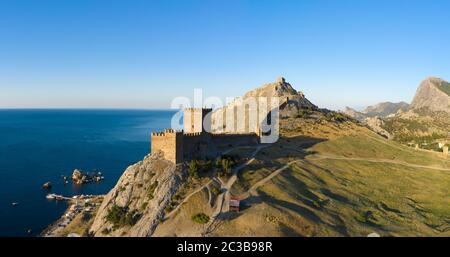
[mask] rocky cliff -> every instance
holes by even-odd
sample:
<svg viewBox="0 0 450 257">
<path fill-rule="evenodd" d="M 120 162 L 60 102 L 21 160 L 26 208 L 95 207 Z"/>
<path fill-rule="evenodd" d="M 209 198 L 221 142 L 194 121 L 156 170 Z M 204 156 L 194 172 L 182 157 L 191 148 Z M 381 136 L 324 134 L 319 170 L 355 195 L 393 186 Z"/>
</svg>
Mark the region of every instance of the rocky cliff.
<svg viewBox="0 0 450 257">
<path fill-rule="evenodd" d="M 305 96 L 303 92 L 298 91 L 294 89 L 290 83 L 286 82 L 285 78 L 280 77 L 273 83 L 269 83 L 248 92 L 243 96 L 243 99 L 247 99 L 251 97 L 279 97 L 282 105 L 280 108 L 280 113 L 281 117 L 296 117 L 298 114 L 300 109 L 305 108 L 314 109 L 318 108 L 308 100 Z"/>
<path fill-rule="evenodd" d="M 150 236 L 164 215 L 164 210 L 185 179 L 185 175 L 181 169 L 176 167 L 168 161 L 163 159 L 162 154 L 157 153 L 155 154 L 146 156 L 143 160 L 127 168 L 115 186 L 105 197 L 90 229 L 90 233 L 95 236 L 137 236 L 141 237 Z"/>
<path fill-rule="evenodd" d="M 297 117 L 300 113 L 302 109 L 316 110 L 318 107 L 311 103 L 302 92 L 295 90 L 290 83 L 286 82 L 285 78 L 281 77 L 274 82 L 266 84 L 248 92 L 242 97 L 236 99 L 225 107 L 215 110 L 212 115 L 213 124 L 212 125 L 212 130 L 218 133 L 225 132 L 219 121 L 228 114 L 226 113 L 235 112 L 234 109 L 247 105 L 254 100 L 259 104 L 260 98 L 267 99 L 278 96 L 280 105 L 279 113 L 281 118 Z M 236 131 L 238 133 L 254 132 L 259 128 L 255 127 L 251 127 Z M 250 108 L 254 110 L 255 106 Z M 266 110 L 263 115 L 267 114 Z M 235 117 L 235 122 L 237 121 Z"/>
<path fill-rule="evenodd" d="M 423 143 L 427 144 L 442 138 L 446 138 L 450 135 L 449 131 L 450 125 L 450 84 L 442 79 L 431 77 L 422 82 L 418 88 L 415 96 L 408 110 L 404 112 L 398 112 L 396 115 L 385 120 L 382 125 L 395 139 L 402 142 L 417 143 Z"/>
<path fill-rule="evenodd" d="M 415 110 L 425 108 L 429 109 L 431 111 L 442 111 L 450 113 L 450 83 L 439 78 L 431 77 L 422 82 L 418 89 L 410 107 L 411 110 Z"/>
</svg>

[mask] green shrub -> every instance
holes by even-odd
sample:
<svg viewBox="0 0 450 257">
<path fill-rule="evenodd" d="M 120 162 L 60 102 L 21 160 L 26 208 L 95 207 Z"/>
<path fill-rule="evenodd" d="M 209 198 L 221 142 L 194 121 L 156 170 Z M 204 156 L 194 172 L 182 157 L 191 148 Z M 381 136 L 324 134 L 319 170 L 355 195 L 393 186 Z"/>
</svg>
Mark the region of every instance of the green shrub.
<svg viewBox="0 0 450 257">
<path fill-rule="evenodd" d="M 218 188 L 214 187 L 211 189 L 212 194 L 216 195 L 216 196 L 220 194 L 220 192 Z"/>
<path fill-rule="evenodd" d="M 197 179 L 198 177 L 199 179 L 199 175 L 198 173 L 199 169 L 199 165 L 197 161 L 195 160 L 191 160 L 188 164 L 188 170 L 189 176 Z"/>
<path fill-rule="evenodd" d="M 209 222 L 209 216 L 203 213 L 199 213 L 194 215 L 190 218 L 195 222 L 201 224 L 205 224 Z"/>
<path fill-rule="evenodd" d="M 350 119 L 345 115 L 341 113 L 335 112 L 330 112 L 325 115 L 325 119 L 328 121 L 332 121 L 342 123 L 340 122 L 344 122 Z"/>
<path fill-rule="evenodd" d="M 115 205 L 113 205 L 109 210 L 107 216 L 106 215 L 106 220 L 112 223 L 114 229 L 129 225 L 130 226 L 134 225 L 139 219 L 141 215 L 135 210 L 131 211 L 128 210 L 128 207 L 122 207 Z"/>
<path fill-rule="evenodd" d="M 298 111 L 297 118 L 306 118 L 308 117 L 310 113 L 309 110 L 305 109 L 299 109 Z"/>
<path fill-rule="evenodd" d="M 222 159 L 222 170 L 227 174 L 229 174 L 231 170 L 231 160 L 229 159 Z"/>
<path fill-rule="evenodd" d="M 141 206 L 140 210 L 141 208 L 141 211 L 145 211 L 148 205 L 148 202 L 144 202 Z"/>
</svg>

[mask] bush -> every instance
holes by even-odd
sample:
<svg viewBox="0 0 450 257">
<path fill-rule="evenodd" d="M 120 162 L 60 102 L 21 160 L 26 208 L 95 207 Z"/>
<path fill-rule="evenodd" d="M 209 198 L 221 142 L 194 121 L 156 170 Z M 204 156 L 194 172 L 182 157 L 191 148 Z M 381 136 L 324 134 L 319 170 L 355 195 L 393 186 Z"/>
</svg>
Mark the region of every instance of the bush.
<svg viewBox="0 0 450 257">
<path fill-rule="evenodd" d="M 188 170 L 189 176 L 195 178 L 199 178 L 199 173 L 198 175 L 199 167 L 198 162 L 195 160 L 191 160 L 188 164 Z"/>
<path fill-rule="evenodd" d="M 203 213 L 199 213 L 194 215 L 190 218 L 195 222 L 201 224 L 205 224 L 209 222 L 209 216 Z"/>
<path fill-rule="evenodd" d="M 129 225 L 130 226 L 134 225 L 139 219 L 141 215 L 137 213 L 137 211 L 136 210 L 130 211 L 129 212 L 128 207 L 122 207 L 115 205 L 110 208 L 106 217 L 106 220 L 112 223 L 114 229 Z"/>
<path fill-rule="evenodd" d="M 144 202 L 141 206 L 141 211 L 145 211 L 148 205 L 148 202 Z"/>
<path fill-rule="evenodd" d="M 329 121 L 340 122 L 338 123 L 344 122 L 348 120 L 349 120 L 348 117 L 341 113 L 335 112 L 330 112 L 325 115 L 326 120 Z"/>
<path fill-rule="evenodd" d="M 230 159 L 222 159 L 222 170 L 227 174 L 229 174 L 231 170 L 231 167 L 232 163 Z"/>
<path fill-rule="evenodd" d="M 305 109 L 299 109 L 298 111 L 297 118 L 306 118 L 308 117 L 310 113 L 309 110 Z"/>
<path fill-rule="evenodd" d="M 216 196 L 220 194 L 220 192 L 218 188 L 214 187 L 211 189 L 212 194 L 216 195 Z"/>
</svg>

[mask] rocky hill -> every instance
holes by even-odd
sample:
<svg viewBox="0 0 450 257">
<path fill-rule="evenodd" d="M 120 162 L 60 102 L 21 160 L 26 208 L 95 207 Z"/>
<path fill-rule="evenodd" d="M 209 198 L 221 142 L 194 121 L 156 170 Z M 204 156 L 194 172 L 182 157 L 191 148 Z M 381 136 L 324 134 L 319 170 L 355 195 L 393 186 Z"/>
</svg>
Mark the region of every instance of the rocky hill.
<svg viewBox="0 0 450 257">
<path fill-rule="evenodd" d="M 400 112 L 395 115 L 384 120 L 383 128 L 391 134 L 395 140 L 405 143 L 416 143 L 428 146 L 433 143 L 437 145 L 436 141 L 450 137 L 450 84 L 442 79 L 431 77 L 422 82 L 418 88 L 415 96 L 408 110 L 404 112 Z"/>
<path fill-rule="evenodd" d="M 171 163 L 163 159 L 161 154 L 154 154 L 146 157 L 141 161 L 129 167 L 120 178 L 116 185 L 104 198 L 90 229 L 90 233 L 95 236 L 138 236 L 143 237 L 151 235 L 160 221 L 164 216 L 166 207 L 169 205 L 172 199 L 185 179 L 185 175 L 181 169 L 176 167 Z"/>
<path fill-rule="evenodd" d="M 212 117 L 213 122 L 212 129 L 215 132 L 222 132 L 223 128 L 216 121 L 224 117 L 225 113 L 234 112 L 236 108 L 247 105 L 255 100 L 258 105 L 261 96 L 265 99 L 273 97 L 278 97 L 280 100 L 280 117 L 283 118 L 296 117 L 302 114 L 303 109 L 315 110 L 319 108 L 311 103 L 302 92 L 295 90 L 290 83 L 286 82 L 285 78 L 281 77 L 274 82 L 266 84 L 259 87 L 244 94 L 244 96 L 238 98 L 224 107 L 218 109 L 213 112 Z M 244 130 L 236 132 L 239 133 L 253 132 L 257 130 L 256 126 L 251 128 L 246 128 L 247 131 Z"/>
<path fill-rule="evenodd" d="M 450 83 L 439 78 L 431 77 L 422 82 L 418 89 L 410 107 L 410 110 L 425 109 L 432 111 L 442 111 L 450 113 Z"/>
</svg>

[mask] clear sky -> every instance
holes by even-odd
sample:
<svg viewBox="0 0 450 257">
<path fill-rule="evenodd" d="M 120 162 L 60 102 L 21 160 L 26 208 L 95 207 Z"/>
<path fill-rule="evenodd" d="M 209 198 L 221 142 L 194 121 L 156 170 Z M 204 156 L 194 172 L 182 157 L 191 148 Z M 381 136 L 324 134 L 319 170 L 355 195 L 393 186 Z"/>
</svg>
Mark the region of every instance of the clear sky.
<svg viewBox="0 0 450 257">
<path fill-rule="evenodd" d="M 104 0 L 2 0 L 0 4 L 0 108 L 61 108 L 168 108 L 174 96 L 192 96 L 194 88 L 203 88 L 206 96 L 238 96 L 255 87 L 283 76 L 297 89 L 303 91 L 310 100 L 322 107 L 338 109 L 348 106 L 358 107 L 383 101 L 411 101 L 419 82 L 429 76 L 436 76 L 450 80 L 450 0 L 335 0 L 331 1 L 311 0 L 256 0 L 252 1 L 240 0 L 215 1 L 197 0 L 126 1 Z"/>
</svg>

